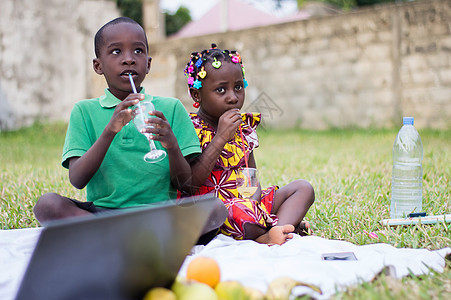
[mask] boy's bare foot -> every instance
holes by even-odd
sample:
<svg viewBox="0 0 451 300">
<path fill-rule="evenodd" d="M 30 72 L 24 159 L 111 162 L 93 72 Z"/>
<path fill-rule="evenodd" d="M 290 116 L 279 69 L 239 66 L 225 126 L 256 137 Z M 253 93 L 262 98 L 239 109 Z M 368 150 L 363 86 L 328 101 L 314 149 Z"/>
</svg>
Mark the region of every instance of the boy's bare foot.
<svg viewBox="0 0 451 300">
<path fill-rule="evenodd" d="M 313 233 L 313 232 L 310 225 L 308 221 L 303 221 L 296 227 L 295 232 L 296 233 L 302 236 L 312 235 Z"/>
<path fill-rule="evenodd" d="M 264 234 L 255 239 L 256 242 L 264 244 L 272 245 L 276 244 L 281 245 L 287 241 L 287 240 L 292 238 L 293 236 L 291 233 L 295 230 L 294 226 L 290 224 L 286 224 L 288 225 L 276 226 L 272 227 L 271 229 Z"/>
</svg>

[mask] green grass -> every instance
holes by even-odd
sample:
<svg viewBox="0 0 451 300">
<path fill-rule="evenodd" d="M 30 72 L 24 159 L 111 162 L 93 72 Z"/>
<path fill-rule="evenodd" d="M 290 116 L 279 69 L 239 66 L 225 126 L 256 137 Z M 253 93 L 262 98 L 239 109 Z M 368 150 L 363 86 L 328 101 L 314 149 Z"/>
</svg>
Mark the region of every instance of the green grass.
<svg viewBox="0 0 451 300">
<path fill-rule="evenodd" d="M 379 220 L 389 217 L 391 170 L 391 150 L 397 130 L 348 130 L 312 131 L 282 131 L 260 130 L 260 147 L 255 152 L 262 186 L 277 184 L 281 186 L 299 178 L 307 179 L 315 187 L 316 200 L 306 217 L 311 223 L 315 235 L 330 239 L 344 240 L 360 245 L 383 242 L 398 247 L 440 249 L 451 245 L 451 224 L 419 225 L 391 228 L 380 225 Z M 51 191 L 84 200 L 84 192 L 74 189 L 68 181 L 67 170 L 61 167 L 60 162 L 66 124 L 38 124 L 30 128 L 8 133 L 0 132 L 0 159 L 1 163 L 0 182 L 0 229 L 22 228 L 39 226 L 32 213 L 32 207 L 41 194 Z M 421 130 L 424 151 L 423 172 L 423 208 L 429 215 L 450 213 L 451 144 L 451 131 Z M 408 277 L 398 280 L 382 275 L 372 282 L 364 284 L 335 295 L 334 299 L 446 299 L 451 297 L 451 277 L 450 262 L 447 261 L 446 271 L 425 276 Z M 379 233 L 379 239 L 372 239 L 362 231 Z"/>
</svg>

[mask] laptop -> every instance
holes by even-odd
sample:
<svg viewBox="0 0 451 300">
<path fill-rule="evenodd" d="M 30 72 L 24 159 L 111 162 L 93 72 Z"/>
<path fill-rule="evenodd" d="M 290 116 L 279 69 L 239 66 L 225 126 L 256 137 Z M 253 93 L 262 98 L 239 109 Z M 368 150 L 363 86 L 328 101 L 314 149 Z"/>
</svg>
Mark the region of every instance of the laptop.
<svg viewBox="0 0 451 300">
<path fill-rule="evenodd" d="M 173 282 L 184 260 L 200 236 L 202 228 L 207 224 L 209 215 L 220 200 L 213 196 L 201 196 L 176 201 L 172 200 L 161 204 L 97 214 L 93 216 L 51 222 L 43 229 L 28 265 L 16 296 L 17 300 L 28 299 L 64 300 L 129 299 L 141 299 L 150 288 L 158 286 L 169 287 Z"/>
</svg>

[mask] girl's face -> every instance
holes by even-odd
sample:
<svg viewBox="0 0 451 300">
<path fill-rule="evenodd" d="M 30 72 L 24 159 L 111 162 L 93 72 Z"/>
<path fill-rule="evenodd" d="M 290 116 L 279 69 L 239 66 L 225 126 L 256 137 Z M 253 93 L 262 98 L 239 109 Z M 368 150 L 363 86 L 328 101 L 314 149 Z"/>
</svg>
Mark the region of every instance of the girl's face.
<svg viewBox="0 0 451 300">
<path fill-rule="evenodd" d="M 199 114 L 209 121 L 216 123 L 221 115 L 228 110 L 235 108 L 241 109 L 245 100 L 244 82 L 241 67 L 240 65 L 235 63 L 222 61 L 222 66 L 218 69 L 214 68 L 209 62 L 205 67 L 205 71 L 207 72 L 207 76 L 202 81 L 202 86 L 199 90 L 192 88 L 190 90 L 192 98 L 200 103 Z"/>
<path fill-rule="evenodd" d="M 103 74 L 107 82 L 110 92 L 119 99 L 123 100 L 133 91 L 129 80 L 128 73 L 131 73 L 138 90 L 147 73 L 149 72 L 151 59 L 148 55 L 146 44 L 145 34 L 141 27 L 135 24 L 129 23 L 118 23 L 105 28 L 103 32 L 103 44 L 100 48 L 99 57 L 93 60 L 94 70 L 99 74 Z"/>
</svg>

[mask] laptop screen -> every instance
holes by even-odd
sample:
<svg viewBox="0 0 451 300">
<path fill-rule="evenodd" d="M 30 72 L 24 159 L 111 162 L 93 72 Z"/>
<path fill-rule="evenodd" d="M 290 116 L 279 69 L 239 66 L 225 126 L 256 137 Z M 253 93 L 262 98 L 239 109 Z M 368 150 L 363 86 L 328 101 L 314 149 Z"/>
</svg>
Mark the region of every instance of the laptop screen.
<svg viewBox="0 0 451 300">
<path fill-rule="evenodd" d="M 151 205 L 137 208 L 120 210 L 92 216 L 54 222 L 43 229 L 24 276 L 16 299 L 141 299 L 147 290 L 156 286 L 169 287 L 175 278 L 186 256 L 196 242 L 211 212 L 220 199 L 210 196 L 186 198 L 180 202 L 170 201 L 157 205 Z"/>
</svg>

